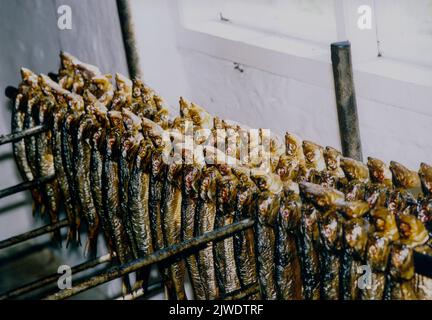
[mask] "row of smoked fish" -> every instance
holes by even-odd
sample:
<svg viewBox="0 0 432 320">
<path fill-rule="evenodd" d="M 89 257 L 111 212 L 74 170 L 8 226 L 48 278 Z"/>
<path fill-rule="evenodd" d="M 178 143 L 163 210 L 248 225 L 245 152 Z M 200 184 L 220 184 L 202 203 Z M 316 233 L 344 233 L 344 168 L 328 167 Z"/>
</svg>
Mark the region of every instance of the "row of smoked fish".
<svg viewBox="0 0 432 320">
<path fill-rule="evenodd" d="M 243 126 L 211 116 L 203 108 L 180 98 L 180 116 L 171 118 L 162 99 L 139 79 L 130 80 L 117 73 L 114 86 L 111 77 L 65 53 L 60 53 L 61 65 L 58 75 L 50 77 L 23 68 L 12 119 L 13 133 L 46 124 L 48 130 L 15 142 L 13 148 L 18 169 L 26 181 L 55 174 L 55 178 L 31 190 L 35 211 L 46 215 L 56 224 L 61 207 L 69 219 L 67 242 L 80 242 L 79 231 L 83 224 L 87 229 L 86 252 L 94 254 L 98 235 L 101 230 L 109 250 L 121 264 L 147 255 L 166 247 L 247 218 L 256 220 L 255 226 L 181 257 L 158 265 L 168 299 L 216 299 L 259 282 L 260 290 L 250 299 L 432 299 L 432 280 L 416 273 L 413 261 L 414 250 L 431 255 L 430 237 L 432 211 L 432 167 L 423 164 L 417 173 L 395 162 L 388 165 L 377 159 L 369 158 L 367 164 L 343 157 L 340 152 L 330 147 L 324 148 L 288 132 L 283 138 L 259 130 L 256 136 Z M 174 161 L 166 162 L 166 132 L 179 153 Z M 149 269 L 137 271 L 135 287 L 145 287 L 149 276 Z M 192 287 L 193 296 L 187 297 L 185 286 L 186 274 Z M 247 156 L 241 159 L 239 150 L 246 146 Z M 185 135 L 194 141 L 192 148 L 185 143 Z M 267 157 L 262 150 L 265 141 L 269 144 Z M 222 153 L 224 161 L 208 161 L 219 157 Z M 216 142 L 226 142 L 223 150 Z"/>
</svg>

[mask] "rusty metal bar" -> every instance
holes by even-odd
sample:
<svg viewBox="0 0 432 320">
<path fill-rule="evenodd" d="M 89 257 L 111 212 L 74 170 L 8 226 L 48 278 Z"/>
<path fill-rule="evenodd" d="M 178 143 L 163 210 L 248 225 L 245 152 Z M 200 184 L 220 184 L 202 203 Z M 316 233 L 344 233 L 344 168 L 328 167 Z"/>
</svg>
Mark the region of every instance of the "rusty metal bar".
<svg viewBox="0 0 432 320">
<path fill-rule="evenodd" d="M 258 283 L 256 283 L 247 287 L 233 292 L 229 294 L 222 299 L 227 300 L 238 300 L 243 299 L 259 292 L 260 291 L 260 287 Z"/>
<path fill-rule="evenodd" d="M 351 45 L 349 41 L 344 41 L 331 44 L 331 55 L 333 70 L 336 100 L 338 116 L 340 136 L 343 155 L 357 160 L 362 161 L 362 151 L 356 99 L 353 75 L 351 52 Z"/>
<path fill-rule="evenodd" d="M 237 232 L 244 230 L 253 226 L 254 221 L 249 219 L 244 220 L 204 234 L 198 237 L 168 247 L 158 251 L 143 258 L 132 261 L 121 266 L 116 266 L 109 269 L 109 270 L 82 282 L 74 286 L 73 288 L 64 290 L 48 296 L 44 299 L 51 300 L 58 300 L 67 298 L 89 289 L 110 281 L 145 267 L 173 257 L 192 249 L 213 241 L 221 240 Z"/>
<path fill-rule="evenodd" d="M 3 198 L 22 191 L 30 189 L 34 187 L 38 187 L 42 184 L 51 180 L 55 178 L 55 174 L 35 179 L 31 181 L 27 181 L 5 189 L 1 190 L 0 191 L 0 198 Z"/>
<path fill-rule="evenodd" d="M 16 298 L 30 292 L 47 286 L 56 282 L 59 277 L 59 273 L 55 273 L 15 289 L 7 292 L 0 295 L 0 300 L 11 299 Z M 112 260 L 112 256 L 109 254 L 107 254 L 102 256 L 75 266 L 71 268 L 72 275 L 75 275 L 80 272 L 93 268 L 104 263 L 108 263 Z"/>
<path fill-rule="evenodd" d="M 17 141 L 26 137 L 38 134 L 47 130 L 47 126 L 43 125 L 37 125 L 37 126 L 18 132 L 6 135 L 1 135 L 0 138 L 0 145 Z"/>
<path fill-rule="evenodd" d="M 135 35 L 131 12 L 128 0 L 117 0 L 117 5 L 120 23 L 123 39 L 129 73 L 131 79 L 137 78 L 141 78 L 142 74 L 141 72 L 138 53 L 135 40 Z"/>
<path fill-rule="evenodd" d="M 0 249 L 3 249 L 17 244 L 40 236 L 51 232 L 69 225 L 68 219 L 64 219 L 54 224 L 49 225 L 38 228 L 22 234 L 0 241 Z"/>
</svg>

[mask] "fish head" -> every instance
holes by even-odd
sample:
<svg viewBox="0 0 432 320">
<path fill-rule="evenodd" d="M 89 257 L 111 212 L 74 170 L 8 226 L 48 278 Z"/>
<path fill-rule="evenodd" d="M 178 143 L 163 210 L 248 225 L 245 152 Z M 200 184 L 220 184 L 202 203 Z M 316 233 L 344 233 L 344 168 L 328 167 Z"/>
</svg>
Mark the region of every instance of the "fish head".
<svg viewBox="0 0 432 320">
<path fill-rule="evenodd" d="M 183 118 L 190 118 L 189 111 L 189 110 L 191 107 L 190 102 L 184 98 L 182 97 L 180 97 L 179 103 L 179 107 L 180 117 Z"/>
<path fill-rule="evenodd" d="M 123 119 L 122 113 L 118 111 L 110 110 L 107 115 L 110 122 L 110 127 L 116 131 L 121 132 L 123 132 L 124 128 Z"/>
<path fill-rule="evenodd" d="M 132 91 L 133 85 L 132 81 L 125 76 L 119 73 L 117 73 L 115 74 L 115 78 L 116 88 L 118 93 L 121 93 L 127 96 L 132 96 Z"/>
<path fill-rule="evenodd" d="M 219 179 L 219 184 L 217 189 L 219 197 L 219 203 L 224 204 L 231 204 L 235 203 L 238 184 L 238 180 L 236 178 L 233 174 L 229 174 L 231 175 L 222 176 L 220 180 Z"/>
<path fill-rule="evenodd" d="M 327 248 L 332 249 L 340 250 L 342 247 L 343 225 L 343 218 L 338 214 L 336 210 L 331 209 L 324 214 L 320 221 L 320 230 L 321 238 L 324 244 Z"/>
<path fill-rule="evenodd" d="M 357 200 L 353 201 L 346 201 L 342 202 L 338 205 L 337 206 L 338 210 L 342 211 L 347 217 L 352 218 L 359 218 L 363 216 L 370 211 L 370 207 L 369 204 L 365 201 L 360 200 Z"/>
<path fill-rule="evenodd" d="M 421 163 L 419 171 L 419 174 L 424 194 L 428 195 L 432 194 L 432 166 L 428 165 L 425 163 Z"/>
<path fill-rule="evenodd" d="M 183 176 L 183 185 L 184 191 L 186 195 L 190 195 L 193 193 L 195 194 L 199 192 L 199 183 L 201 171 L 199 166 L 197 166 L 192 164 L 190 165 L 186 165 L 184 169 Z"/>
<path fill-rule="evenodd" d="M 285 141 L 286 153 L 291 156 L 298 157 L 299 155 L 303 155 L 302 140 L 296 135 L 292 133 L 287 132 L 285 135 Z"/>
<path fill-rule="evenodd" d="M 152 140 L 156 147 L 163 147 L 169 143 L 170 143 L 170 140 L 168 135 L 166 131 L 165 131 L 157 124 L 151 120 L 146 118 L 142 118 L 142 127 L 144 134 L 150 138 Z"/>
<path fill-rule="evenodd" d="M 201 182 L 200 193 L 202 199 L 211 201 L 212 202 L 216 202 L 216 188 L 218 180 L 221 178 L 219 173 L 215 167 L 207 167 L 205 168 L 204 168 Z"/>
<path fill-rule="evenodd" d="M 354 254 L 361 258 L 363 257 L 366 252 L 368 238 L 369 226 L 369 222 L 362 218 L 355 218 L 348 220 L 345 224 L 344 234 L 345 242 L 348 248 L 352 250 Z"/>
<path fill-rule="evenodd" d="M 142 128 L 142 121 L 140 117 L 139 117 L 130 110 L 126 108 L 123 108 L 121 112 L 122 112 L 123 120 L 125 126 L 126 132 L 132 135 L 136 135 Z"/>
<path fill-rule="evenodd" d="M 367 255 L 367 263 L 371 266 L 372 270 L 384 272 L 387 268 L 389 255 L 390 255 L 391 241 L 389 238 L 381 236 L 381 234 L 375 234 L 375 233 L 370 236 L 368 240 Z"/>
<path fill-rule="evenodd" d="M 143 95 L 144 87 L 144 82 L 140 79 L 136 78 L 132 80 L 132 97 L 136 99 L 141 98 L 142 93 Z"/>
<path fill-rule="evenodd" d="M 320 146 L 312 142 L 308 141 L 304 140 L 306 141 L 303 141 L 303 151 L 305 156 L 306 164 L 309 168 L 312 168 L 321 171 L 325 169 L 325 162 L 323 154 L 323 147 Z"/>
<path fill-rule="evenodd" d="M 153 119 L 156 123 L 160 125 L 163 129 L 168 129 L 169 125 L 169 113 L 168 109 L 164 108 L 161 108 L 154 114 Z"/>
<path fill-rule="evenodd" d="M 337 170 L 340 166 L 340 160 L 342 155 L 340 151 L 339 151 L 334 148 L 327 146 L 324 150 L 324 157 L 327 169 L 331 171 L 333 171 Z"/>
<path fill-rule="evenodd" d="M 375 183 L 385 184 L 387 186 L 391 187 L 393 183 L 392 182 L 392 173 L 390 169 L 386 164 L 386 163 L 381 160 L 376 158 L 368 157 L 367 165 L 369 169 L 371 180 Z"/>
<path fill-rule="evenodd" d="M 283 182 L 284 181 L 291 180 L 295 180 L 298 174 L 299 160 L 295 157 L 293 157 L 285 154 L 280 156 L 275 172 L 279 175 Z"/>
<path fill-rule="evenodd" d="M 386 238 L 391 241 L 395 241 L 399 238 L 399 234 L 396 222 L 395 216 L 386 208 L 382 207 L 379 207 L 372 210 L 370 214 L 371 218 L 371 222 L 374 228 L 374 231 L 378 236 Z"/>
<path fill-rule="evenodd" d="M 396 187 L 405 188 L 405 189 L 418 188 L 421 186 L 420 178 L 418 173 L 410 170 L 406 167 L 399 163 L 391 160 L 390 165 L 391 172 L 392 170 L 394 183 Z"/>
<path fill-rule="evenodd" d="M 418 218 L 413 215 L 401 215 L 398 219 L 398 228 L 400 236 L 400 242 L 410 247 L 415 247 L 423 244 L 427 242 L 429 238 L 428 233 L 424 225 Z"/>
<path fill-rule="evenodd" d="M 394 243 L 391 249 L 390 258 L 390 273 L 393 278 L 399 280 L 411 280 L 414 276 L 415 272 L 413 250 L 409 247 L 401 243 Z"/>
<path fill-rule="evenodd" d="M 361 162 L 350 158 L 343 157 L 340 162 L 341 166 L 342 169 L 349 180 L 357 180 L 363 182 L 368 182 L 369 180 L 369 170 L 367 166 Z"/>
</svg>

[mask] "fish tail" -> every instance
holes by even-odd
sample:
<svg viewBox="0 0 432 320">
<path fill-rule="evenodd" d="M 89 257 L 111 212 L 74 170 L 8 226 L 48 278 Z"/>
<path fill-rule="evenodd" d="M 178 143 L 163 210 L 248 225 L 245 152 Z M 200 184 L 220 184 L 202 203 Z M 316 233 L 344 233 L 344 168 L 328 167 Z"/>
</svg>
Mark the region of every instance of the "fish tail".
<svg viewBox="0 0 432 320">
<path fill-rule="evenodd" d="M 66 243 L 66 248 L 68 248 L 70 243 L 73 242 L 77 242 L 76 236 L 77 236 L 76 228 L 75 224 L 70 224 L 67 236 Z"/>
<path fill-rule="evenodd" d="M 134 286 L 134 290 L 137 290 L 141 288 L 145 291 L 143 292 L 147 292 L 149 283 L 151 269 L 150 267 L 146 267 L 141 269 L 136 272 L 136 282 Z"/>
<path fill-rule="evenodd" d="M 84 248 L 84 257 L 90 257 L 95 258 L 97 254 L 97 237 L 92 237 L 89 235 Z"/>
</svg>

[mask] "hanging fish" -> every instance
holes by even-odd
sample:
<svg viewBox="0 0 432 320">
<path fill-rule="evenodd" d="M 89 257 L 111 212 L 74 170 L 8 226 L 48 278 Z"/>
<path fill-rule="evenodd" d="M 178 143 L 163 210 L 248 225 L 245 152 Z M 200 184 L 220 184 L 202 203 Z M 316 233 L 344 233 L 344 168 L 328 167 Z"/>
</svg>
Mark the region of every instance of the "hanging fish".
<svg viewBox="0 0 432 320">
<path fill-rule="evenodd" d="M 244 231 L 234 234 L 234 249 L 237 269 L 241 284 L 243 288 L 254 284 L 258 282 L 258 278 L 256 264 L 254 233 L 252 227 Z M 247 218 L 251 219 L 255 218 L 255 201 L 258 190 L 255 184 L 250 177 L 250 171 L 251 170 L 239 167 L 233 167 L 233 172 L 236 176 L 239 183 L 237 191 L 236 208 L 234 221 L 237 222 Z M 249 299 L 260 299 L 260 294 L 256 294 Z"/>
<path fill-rule="evenodd" d="M 367 247 L 366 259 L 367 265 L 371 271 L 370 283 L 361 291 L 361 300 L 382 300 L 385 296 L 385 292 L 389 285 L 388 281 L 387 272 L 391 246 L 393 242 L 399 239 L 399 235 L 396 223 L 395 216 L 383 207 L 377 207 L 370 212 L 371 219 L 372 231 L 369 236 Z"/>
<path fill-rule="evenodd" d="M 276 244 L 275 259 L 276 277 L 278 293 L 278 299 L 289 300 L 299 300 L 303 299 L 303 283 L 301 275 L 301 266 L 299 256 L 298 242 L 301 214 L 301 207 L 302 205 L 299 188 L 297 183 L 286 181 L 284 184 L 284 190 L 277 218 L 276 227 Z"/>
<path fill-rule="evenodd" d="M 220 180 L 220 174 L 214 166 L 207 166 L 202 171 L 199 197 L 196 214 L 196 231 L 197 236 L 201 235 L 207 232 L 214 230 L 214 226 L 216 215 L 216 185 L 219 178 Z M 206 294 L 206 299 L 211 300 L 218 299 L 220 296 L 219 288 L 217 284 L 214 260 L 213 246 L 212 243 L 208 243 L 205 248 L 199 251 L 198 255 L 198 262 L 202 280 L 204 282 Z"/>
<path fill-rule="evenodd" d="M 217 207 L 214 228 L 220 228 L 232 224 L 234 220 L 236 208 L 237 191 L 238 181 L 236 177 L 228 166 L 222 164 L 217 166 L 222 177 L 217 181 L 216 190 L 216 195 Z M 225 295 L 237 290 L 240 289 L 240 282 L 237 273 L 236 262 L 234 250 L 234 237 L 229 237 L 214 244 L 214 249 L 216 273 L 219 286 L 222 295 Z"/>
<path fill-rule="evenodd" d="M 251 169 L 251 176 L 252 179 L 260 190 L 257 200 L 257 213 L 256 211 L 257 222 L 255 226 L 255 233 L 257 257 L 257 262 L 258 272 L 261 290 L 262 298 L 268 300 L 273 300 L 277 299 L 276 271 L 274 262 L 276 241 L 275 228 L 276 221 L 279 210 L 280 204 L 279 200 L 283 189 L 282 183 L 279 176 L 257 169 Z"/>
</svg>

